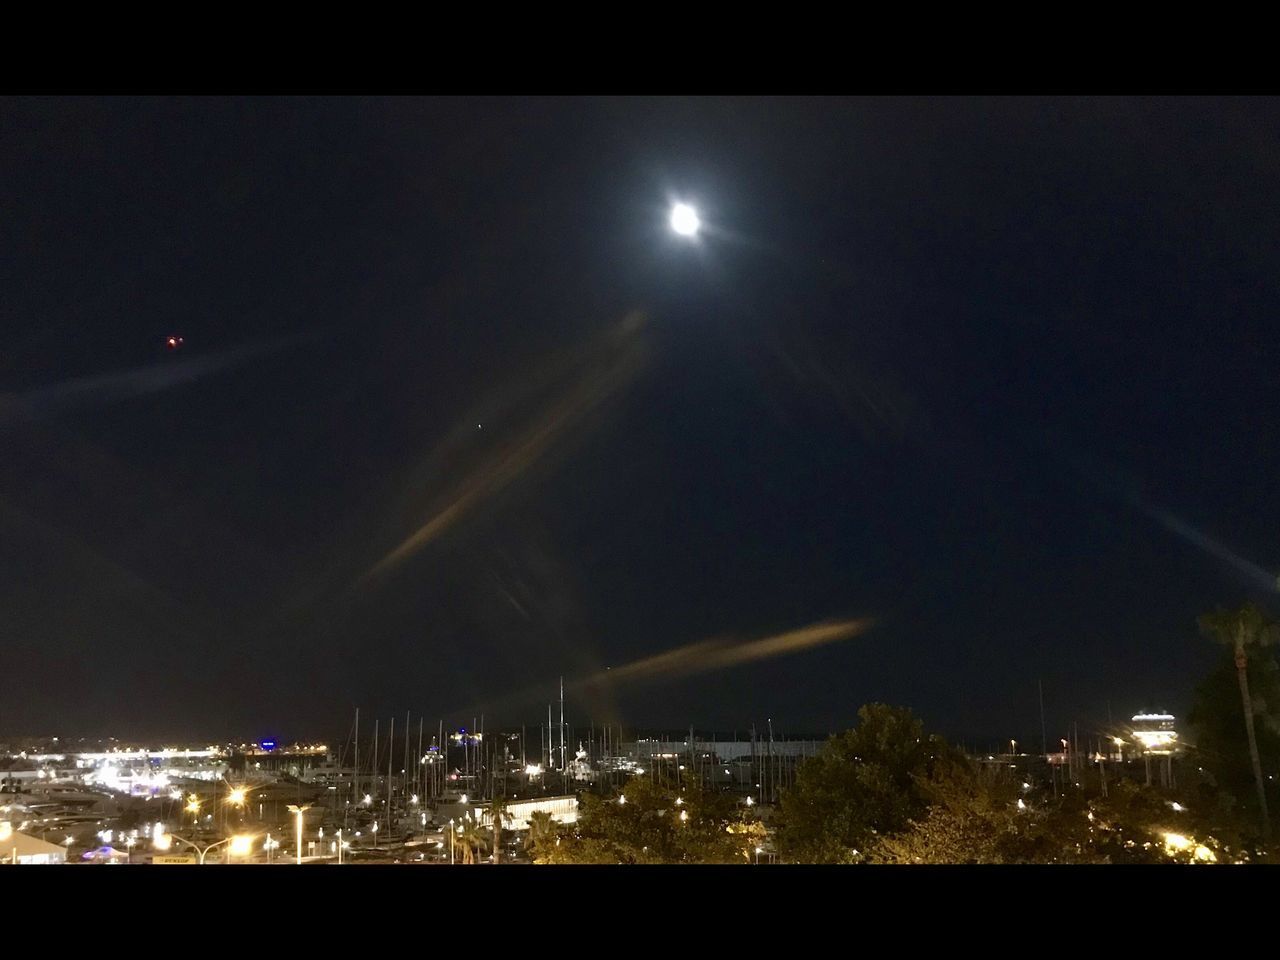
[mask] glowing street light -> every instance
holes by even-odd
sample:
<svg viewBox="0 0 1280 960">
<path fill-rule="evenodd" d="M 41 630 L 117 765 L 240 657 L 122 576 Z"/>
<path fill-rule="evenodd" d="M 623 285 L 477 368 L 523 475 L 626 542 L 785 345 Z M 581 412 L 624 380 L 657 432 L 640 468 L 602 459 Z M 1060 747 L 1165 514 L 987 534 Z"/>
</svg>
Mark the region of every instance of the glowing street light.
<svg viewBox="0 0 1280 960">
<path fill-rule="evenodd" d="M 296 861 L 297 865 L 302 865 L 303 819 L 303 814 L 312 807 L 308 804 L 299 806 L 290 804 L 287 808 L 289 812 L 295 814 L 297 819 L 296 835 L 297 843 L 297 848 Z"/>
<path fill-rule="evenodd" d="M 670 216 L 670 224 L 673 231 L 679 235 L 692 238 L 697 235 L 701 225 L 697 212 L 692 206 L 684 203 L 676 203 L 672 208 Z"/>
<path fill-rule="evenodd" d="M 237 835 L 219 840 L 202 848 L 198 844 L 174 834 L 158 834 L 153 841 L 154 848 L 160 851 L 168 851 L 175 840 L 190 847 L 197 852 L 200 866 L 204 864 L 207 853 L 212 850 L 225 844 L 232 844 L 228 851 L 233 855 L 246 855 L 251 851 L 253 836 Z"/>
</svg>

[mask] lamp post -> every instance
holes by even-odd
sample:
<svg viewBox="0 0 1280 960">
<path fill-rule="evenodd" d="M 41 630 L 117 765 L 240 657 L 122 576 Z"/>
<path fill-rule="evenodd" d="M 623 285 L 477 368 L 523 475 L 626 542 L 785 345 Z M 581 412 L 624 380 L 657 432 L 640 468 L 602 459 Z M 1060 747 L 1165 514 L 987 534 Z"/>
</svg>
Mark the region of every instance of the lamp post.
<svg viewBox="0 0 1280 960">
<path fill-rule="evenodd" d="M 157 837 L 154 842 L 157 849 L 163 851 L 169 849 L 173 841 L 177 841 L 190 847 L 197 852 L 200 865 L 204 865 L 207 852 L 225 844 L 232 844 L 231 853 L 235 855 L 247 855 L 251 848 L 252 842 L 252 837 L 243 835 L 228 837 L 203 847 L 191 841 L 174 834 L 164 834 Z"/>
<path fill-rule="evenodd" d="M 297 865 L 302 865 L 303 819 L 304 812 L 311 808 L 311 804 L 301 805 L 302 806 L 289 804 L 287 808 L 289 812 L 295 814 L 297 819 L 296 835 L 297 845 L 297 850 L 296 861 Z"/>
<path fill-rule="evenodd" d="M 234 806 L 242 813 L 247 804 L 248 796 L 248 792 L 246 788 L 242 787 L 236 787 L 228 783 L 229 791 L 228 797 L 226 803 L 228 807 Z M 226 824 L 229 813 L 229 809 L 224 809 L 224 825 Z"/>
</svg>

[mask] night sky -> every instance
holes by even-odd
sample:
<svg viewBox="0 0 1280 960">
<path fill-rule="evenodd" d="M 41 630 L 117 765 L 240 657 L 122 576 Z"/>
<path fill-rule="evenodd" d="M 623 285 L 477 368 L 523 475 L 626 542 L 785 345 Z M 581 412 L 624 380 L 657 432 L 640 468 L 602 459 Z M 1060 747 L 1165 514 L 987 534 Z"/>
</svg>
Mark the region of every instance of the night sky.
<svg viewBox="0 0 1280 960">
<path fill-rule="evenodd" d="M 1196 633 L 1195 616 L 1218 605 L 1273 598 L 1280 559 L 1280 452 L 1272 422 L 1280 401 L 1280 101 L 1261 99 L 8 99 L 0 103 L 0 654 L 0 734 L 305 737 L 348 730 L 352 714 L 536 725 L 557 684 L 713 637 L 751 640 L 829 619 L 875 617 L 875 629 L 836 644 L 696 676 L 620 684 L 568 703 L 570 720 L 726 731 L 771 719 L 779 732 L 823 733 L 849 726 L 864 701 L 904 703 L 954 738 L 1039 737 L 1038 679 L 1043 681 L 1050 739 L 1155 706 L 1182 714 L 1216 650 Z M 674 199 L 695 203 L 707 227 L 695 243 L 672 234 L 666 219 Z"/>
</svg>

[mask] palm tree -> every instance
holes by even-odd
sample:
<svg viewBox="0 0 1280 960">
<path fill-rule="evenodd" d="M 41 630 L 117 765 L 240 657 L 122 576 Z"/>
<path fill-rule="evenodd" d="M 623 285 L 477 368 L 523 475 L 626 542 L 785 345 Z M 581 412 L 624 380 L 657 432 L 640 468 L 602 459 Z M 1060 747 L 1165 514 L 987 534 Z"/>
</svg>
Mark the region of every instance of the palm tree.
<svg viewBox="0 0 1280 960">
<path fill-rule="evenodd" d="M 456 844 L 462 848 L 462 863 L 467 864 L 473 864 L 478 862 L 479 856 L 486 844 L 486 832 L 475 817 L 469 814 L 461 820 L 461 828 L 456 835 Z"/>
<path fill-rule="evenodd" d="M 1253 706 L 1247 678 L 1248 648 L 1266 646 L 1280 639 L 1280 625 L 1273 622 L 1254 604 L 1250 603 L 1235 611 L 1220 611 L 1202 616 L 1198 621 L 1202 631 L 1212 638 L 1234 649 L 1251 760 L 1261 811 L 1263 838 L 1270 839 L 1269 817 L 1254 724 Z"/>
<path fill-rule="evenodd" d="M 525 850 L 536 859 L 539 850 L 543 850 L 554 841 L 556 834 L 556 826 L 551 814 L 545 811 L 534 811 L 529 818 L 529 829 L 525 841 Z"/>
<path fill-rule="evenodd" d="M 500 861 L 502 821 L 511 821 L 512 815 L 508 812 L 506 796 L 496 792 L 491 802 L 489 810 L 492 821 L 493 837 L 493 861 L 496 865 Z"/>
</svg>

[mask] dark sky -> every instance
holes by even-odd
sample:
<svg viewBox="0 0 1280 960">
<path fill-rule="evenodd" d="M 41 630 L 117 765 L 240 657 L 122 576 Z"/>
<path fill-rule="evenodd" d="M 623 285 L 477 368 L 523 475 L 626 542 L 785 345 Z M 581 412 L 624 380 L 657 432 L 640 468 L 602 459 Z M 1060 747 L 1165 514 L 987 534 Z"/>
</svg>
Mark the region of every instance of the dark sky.
<svg viewBox="0 0 1280 960">
<path fill-rule="evenodd" d="M 0 104 L 0 676 L 0 733 L 298 736 L 347 730 L 352 713 L 536 724 L 560 674 L 572 679 L 715 636 L 750 640 L 832 618 L 876 617 L 870 633 L 786 657 L 569 701 L 570 719 L 723 731 L 771 718 L 781 732 L 838 730 L 870 699 L 912 705 L 935 728 L 959 738 L 1039 735 L 1037 680 L 1043 679 L 1051 738 L 1154 706 L 1185 712 L 1193 685 L 1215 657 L 1193 620 L 1216 605 L 1264 598 L 1280 559 L 1280 454 L 1272 419 L 1280 404 L 1280 102 L 1262 99 L 642 99 L 596 100 L 258 99 L 8 99 Z M 665 220 L 673 198 L 697 203 L 707 227 L 695 245 L 672 235 Z M 434 519 L 418 548 L 368 571 Z"/>
</svg>

